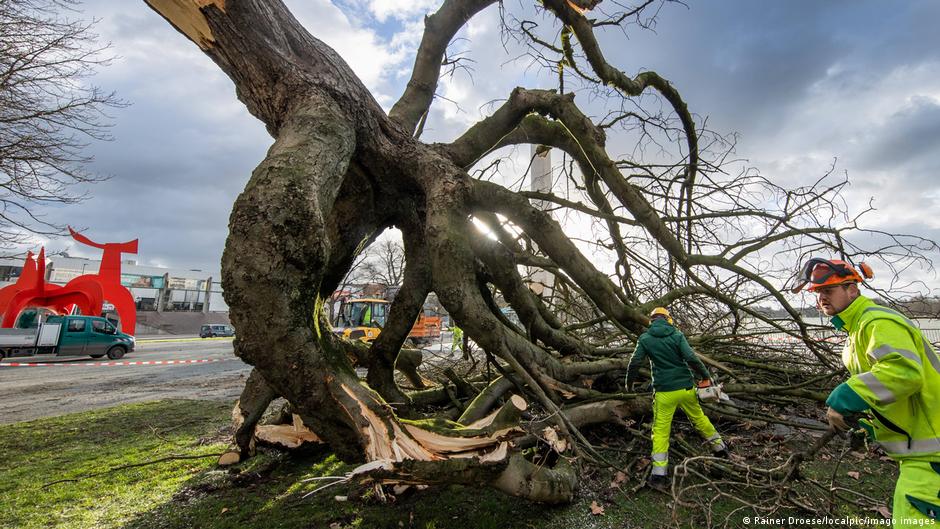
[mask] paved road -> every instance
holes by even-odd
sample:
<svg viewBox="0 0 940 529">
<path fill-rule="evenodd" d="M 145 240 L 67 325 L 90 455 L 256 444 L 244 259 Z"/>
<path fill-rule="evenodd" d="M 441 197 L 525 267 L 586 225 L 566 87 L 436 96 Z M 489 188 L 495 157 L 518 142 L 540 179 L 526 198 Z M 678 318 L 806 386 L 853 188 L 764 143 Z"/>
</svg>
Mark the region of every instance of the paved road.
<svg viewBox="0 0 940 529">
<path fill-rule="evenodd" d="M 80 357 L 61 358 L 52 356 L 6 359 L 0 365 L 0 424 L 22 421 L 132 402 L 174 398 L 237 399 L 251 368 L 233 355 L 231 339 L 200 340 L 196 338 L 182 341 L 138 341 L 136 350 L 117 362 Z M 10 367 L 12 362 L 49 364 L 33 367 Z M 207 362 L 182 363 L 203 360 Z"/>
<path fill-rule="evenodd" d="M 135 351 L 118 361 L 110 361 L 106 358 L 41 356 L 7 359 L 0 362 L 0 424 L 23 421 L 106 407 L 125 403 L 176 398 L 236 400 L 251 369 L 234 356 L 231 339 L 200 339 L 196 337 L 180 337 L 183 339 L 139 339 Z M 446 331 L 441 339 L 425 347 L 425 363 L 447 362 L 462 354 L 451 349 L 452 336 Z M 30 367 L 12 367 L 15 363 L 43 364 Z M 364 378 L 366 371 L 361 368 L 356 370 Z"/>
</svg>

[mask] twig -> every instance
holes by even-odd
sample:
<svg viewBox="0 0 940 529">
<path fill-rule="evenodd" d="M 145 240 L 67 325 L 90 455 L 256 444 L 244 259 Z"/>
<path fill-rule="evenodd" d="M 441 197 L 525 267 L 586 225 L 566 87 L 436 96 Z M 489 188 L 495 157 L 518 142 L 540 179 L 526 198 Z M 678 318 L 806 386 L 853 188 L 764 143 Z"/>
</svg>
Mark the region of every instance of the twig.
<svg viewBox="0 0 940 529">
<path fill-rule="evenodd" d="M 832 439 L 838 435 L 838 431 L 830 427 L 807 451 L 795 454 L 789 462 L 790 469 L 784 479 L 784 483 L 795 478 L 798 474 L 800 463 L 815 456 L 816 453 L 829 443 Z"/>
<path fill-rule="evenodd" d="M 117 466 L 104 471 L 88 474 L 74 478 L 62 479 L 43 484 L 40 488 L 44 489 L 56 484 L 68 482 L 77 482 L 81 480 L 100 476 L 122 470 L 146 466 L 172 460 L 180 460 L 201 459 L 211 457 L 219 457 L 225 454 L 220 452 L 202 455 L 193 455 L 189 456 L 173 455 L 146 462 Z"/>
<path fill-rule="evenodd" d="M 830 479 L 829 492 L 829 496 L 828 498 L 830 511 L 834 506 L 835 504 L 834 499 L 836 490 L 835 484 L 836 476 L 843 461 L 846 455 L 849 451 L 852 448 L 847 444 L 840 454 L 834 465 Z"/>
</svg>

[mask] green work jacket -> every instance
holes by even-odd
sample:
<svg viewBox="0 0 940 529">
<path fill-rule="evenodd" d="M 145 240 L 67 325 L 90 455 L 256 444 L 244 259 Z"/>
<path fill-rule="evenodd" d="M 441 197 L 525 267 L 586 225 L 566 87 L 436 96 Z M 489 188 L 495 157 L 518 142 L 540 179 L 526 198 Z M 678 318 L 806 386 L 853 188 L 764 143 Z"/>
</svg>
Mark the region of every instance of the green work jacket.
<svg viewBox="0 0 940 529">
<path fill-rule="evenodd" d="M 711 377 L 701 360 L 696 357 L 684 335 L 664 319 L 655 319 L 645 333 L 640 336 L 628 368 L 627 389 L 638 376 L 639 369 L 646 366 L 648 361 L 652 362 L 653 387 L 657 391 L 671 391 L 691 388 L 695 385 L 690 366 L 694 367 L 704 380 Z"/>
<path fill-rule="evenodd" d="M 868 411 L 872 419 L 862 423 L 890 456 L 896 459 L 921 459 L 929 461 L 940 461 L 940 358 L 915 324 L 897 311 L 877 305 L 867 297 L 859 296 L 850 306 L 832 318 L 833 325 L 849 334 L 841 357 L 852 377 L 832 391 L 826 403 L 840 413 Z"/>
</svg>

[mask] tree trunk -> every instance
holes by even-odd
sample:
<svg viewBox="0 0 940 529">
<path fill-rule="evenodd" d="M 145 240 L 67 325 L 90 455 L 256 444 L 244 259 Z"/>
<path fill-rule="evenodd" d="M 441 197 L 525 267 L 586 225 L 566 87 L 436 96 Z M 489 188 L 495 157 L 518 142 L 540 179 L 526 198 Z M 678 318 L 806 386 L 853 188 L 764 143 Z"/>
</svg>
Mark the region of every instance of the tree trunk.
<svg viewBox="0 0 940 529">
<path fill-rule="evenodd" d="M 606 62 L 593 29 L 621 23 L 634 15 L 597 22 L 584 16 L 585 2 L 543 1 L 544 11 L 563 23 L 558 47 L 531 36 L 531 43 L 560 55 L 551 62 L 585 80 L 626 99 L 655 90 L 677 117 L 674 124 L 629 110 L 598 126 L 574 103 L 574 94 L 515 88 L 504 104 L 449 144 L 426 144 L 417 140 L 433 98 L 448 44 L 470 17 L 496 2 L 489 0 L 448 0 L 428 18 L 410 82 L 388 116 L 340 56 L 301 27 L 280 0 L 144 0 L 205 53 L 233 80 L 238 97 L 275 140 L 233 205 L 222 263 L 222 284 L 232 323 L 238 328 L 234 353 L 254 368 L 234 413 L 238 453 L 224 456 L 227 463 L 249 456 L 256 438 L 291 446 L 319 439 L 346 461 L 365 462 L 354 475 L 378 483 L 484 483 L 509 493 L 547 502 L 569 501 L 578 482 L 574 462 L 600 461 L 577 427 L 649 410 L 648 398 L 619 394 L 619 381 L 600 392 L 585 381 L 601 375 L 615 380 L 628 361 L 613 356 L 629 349 L 646 326 L 651 308 L 680 303 L 689 308 L 686 320 L 707 329 L 732 325 L 736 334 L 742 315 L 802 340 L 819 364 L 807 366 L 803 355 L 775 349 L 753 361 L 737 358 L 753 345 L 736 339 L 701 341 L 711 350 L 705 361 L 736 380 L 725 389 L 783 399 L 823 400 L 834 369 L 829 344 L 815 339 L 766 266 L 782 260 L 759 252 L 774 243 L 800 255 L 825 247 L 846 254 L 841 231 L 812 216 L 832 209 L 839 188 L 788 191 L 747 175 L 726 182 L 716 178 L 723 155 L 704 165 L 698 151 L 700 132 L 674 85 L 649 70 L 631 78 Z M 415 353 L 401 348 L 430 291 L 503 377 L 479 393 L 454 372 L 447 374 L 460 385 L 459 420 L 405 420 L 412 407 L 458 397 L 439 387 L 408 395 L 394 381 L 396 366 L 419 388 L 423 386 Z M 402 289 L 391 306 L 386 327 L 372 346 L 344 341 L 333 333 L 323 308 L 362 250 L 391 226 L 402 229 L 406 264 Z M 495 148 L 533 142 L 563 150 L 579 172 L 567 175 L 591 204 L 543 193 L 517 193 L 494 183 L 470 178 L 466 171 Z M 611 159 L 606 150 L 607 135 L 620 120 L 633 120 L 637 131 L 658 127 L 668 138 L 680 131 L 679 161 L 647 163 Z M 588 215 L 610 231 L 595 244 L 616 254 L 616 279 L 601 272 L 550 213 L 532 205 L 530 197 Z M 531 291 L 519 271 L 521 265 L 548 270 L 586 324 L 572 322 Z M 569 452 L 555 469 L 531 463 L 521 448 L 547 429 L 551 431 L 550 450 Z M 274 396 L 283 396 L 297 415 L 292 424 L 258 433 L 257 422 Z M 785 196 L 782 212 L 769 212 L 748 202 L 769 195 Z M 528 436 L 522 427 L 522 410 L 532 405 L 544 419 L 528 422 Z M 777 302 L 789 319 L 772 318 L 760 307 Z M 518 326 L 500 311 L 496 298 L 504 299 L 519 318 Z M 357 378 L 351 358 L 368 368 L 367 385 Z M 611 334 L 594 342 L 586 328 Z M 511 388 L 516 393 L 495 411 L 491 411 Z M 474 221 L 487 226 L 492 236 L 482 235 Z M 923 249 L 897 245 L 911 256 Z"/>
<path fill-rule="evenodd" d="M 279 1 L 147 0 L 150 5 L 213 59 L 233 79 L 239 97 L 276 140 L 234 204 L 222 264 L 222 281 L 232 323 L 239 329 L 234 350 L 276 394 L 286 397 L 304 423 L 344 460 L 440 463 L 446 469 L 449 455 L 461 453 L 463 466 L 491 465 L 501 460 L 511 473 L 495 472 L 489 482 L 522 495 L 545 495 L 545 491 L 520 481 L 535 479 L 549 470 L 526 470 L 526 464 L 498 451 L 504 432 L 469 434 L 458 428 L 429 431 L 402 423 L 381 396 L 358 381 L 347 355 L 351 346 L 334 336 L 321 308 L 354 258 L 356 249 L 386 227 L 413 223 L 419 231 L 406 248 L 412 281 L 419 284 L 429 276 L 411 263 L 426 261 L 434 271 L 433 285 L 447 308 L 461 320 L 473 318 L 485 322 L 471 325 L 471 333 L 501 339 L 494 320 L 479 316 L 488 310 L 473 298 L 476 285 L 469 245 L 452 243 L 465 237 L 471 185 L 466 173 L 434 149 L 418 142 L 387 116 L 341 58 L 302 28 Z M 407 333 L 392 330 L 373 346 L 371 378 L 387 397 L 400 397 L 389 381 L 390 366 Z M 392 320 L 401 328 L 409 327 L 424 296 L 419 293 L 392 307 Z M 256 420 L 257 410 L 243 412 L 249 421 Z M 445 469 L 440 480 L 455 481 Z"/>
</svg>

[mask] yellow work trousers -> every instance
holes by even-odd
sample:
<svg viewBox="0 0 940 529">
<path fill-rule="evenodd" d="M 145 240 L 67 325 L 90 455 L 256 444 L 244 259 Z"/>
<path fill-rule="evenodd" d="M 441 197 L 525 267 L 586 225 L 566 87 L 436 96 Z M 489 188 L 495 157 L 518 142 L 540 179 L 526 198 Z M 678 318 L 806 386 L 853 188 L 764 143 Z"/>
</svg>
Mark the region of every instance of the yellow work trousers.
<svg viewBox="0 0 940 529">
<path fill-rule="evenodd" d="M 893 500 L 893 527 L 897 529 L 932 527 L 940 527 L 940 462 L 933 462 L 914 460 L 901 460 L 899 477 L 897 482 Z M 930 520 L 935 521 L 931 525 Z"/>
<path fill-rule="evenodd" d="M 672 420 L 677 408 L 682 409 L 698 431 L 715 452 L 727 448 L 711 422 L 704 414 L 699 403 L 694 389 L 682 389 L 680 390 L 662 392 L 657 390 L 654 395 L 652 438 L 652 475 L 666 476 L 668 472 L 668 451 Z"/>
</svg>

